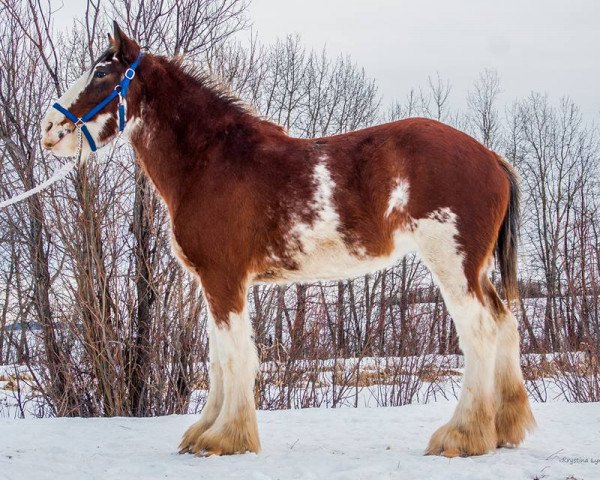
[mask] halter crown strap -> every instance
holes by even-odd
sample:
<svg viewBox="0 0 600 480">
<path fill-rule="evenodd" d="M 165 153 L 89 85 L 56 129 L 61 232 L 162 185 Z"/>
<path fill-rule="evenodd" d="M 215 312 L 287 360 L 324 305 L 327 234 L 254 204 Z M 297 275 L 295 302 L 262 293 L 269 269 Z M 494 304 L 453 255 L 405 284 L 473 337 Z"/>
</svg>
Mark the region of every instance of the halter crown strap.
<svg viewBox="0 0 600 480">
<path fill-rule="evenodd" d="M 121 92 L 123 99 L 126 95 L 131 81 L 135 75 L 135 71 L 140 63 L 142 56 L 142 51 L 126 71 L 120 85 L 121 87 Z"/>
<path fill-rule="evenodd" d="M 92 152 L 97 151 L 97 146 L 86 124 L 92 119 L 110 103 L 117 97 L 119 97 L 118 115 L 119 119 L 119 131 L 123 131 L 126 124 L 126 114 L 124 100 L 128 91 L 131 81 L 135 77 L 135 72 L 144 53 L 140 52 L 138 56 L 125 72 L 121 81 L 109 95 L 83 116 L 79 118 L 66 108 L 61 105 L 57 102 L 52 105 L 55 109 L 62 113 L 68 119 L 74 123 L 75 127 L 81 129 L 89 145 Z"/>
</svg>

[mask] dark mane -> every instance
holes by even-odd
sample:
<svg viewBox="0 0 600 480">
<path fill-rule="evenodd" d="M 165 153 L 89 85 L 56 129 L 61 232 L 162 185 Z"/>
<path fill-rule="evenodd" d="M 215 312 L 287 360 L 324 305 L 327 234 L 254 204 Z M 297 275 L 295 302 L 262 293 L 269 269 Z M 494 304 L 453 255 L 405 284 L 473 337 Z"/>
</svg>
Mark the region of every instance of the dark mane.
<svg viewBox="0 0 600 480">
<path fill-rule="evenodd" d="M 204 88 L 208 89 L 212 92 L 222 101 L 242 113 L 250 113 L 257 114 L 254 108 L 243 101 L 231 91 L 230 87 L 222 81 L 203 69 L 200 65 L 193 63 L 185 62 L 182 60 L 172 60 L 171 63 L 180 68 L 182 72 L 189 76 L 192 81 Z"/>
<path fill-rule="evenodd" d="M 243 100 L 232 91 L 228 84 L 223 81 L 204 69 L 201 65 L 189 62 L 181 57 L 171 58 L 161 57 L 167 65 L 181 72 L 187 79 L 191 85 L 203 90 L 207 91 L 220 103 L 233 113 L 245 116 L 249 115 L 262 124 L 267 127 L 271 127 L 279 132 L 287 133 L 285 128 L 275 123 L 264 117 L 251 105 Z"/>
</svg>

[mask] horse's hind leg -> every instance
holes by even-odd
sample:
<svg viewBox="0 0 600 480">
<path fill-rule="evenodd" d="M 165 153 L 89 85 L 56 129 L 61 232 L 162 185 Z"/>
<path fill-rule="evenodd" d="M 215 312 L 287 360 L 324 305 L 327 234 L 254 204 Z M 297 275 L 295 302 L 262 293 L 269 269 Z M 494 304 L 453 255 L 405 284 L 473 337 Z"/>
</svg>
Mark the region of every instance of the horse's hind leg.
<svg viewBox="0 0 600 480">
<path fill-rule="evenodd" d="M 216 338 L 216 325 L 213 317 L 209 311 L 208 318 L 209 358 L 209 391 L 208 396 L 199 420 L 188 428 L 184 436 L 179 447 L 181 453 L 186 453 L 190 451 L 192 446 L 196 439 L 212 426 L 219 414 L 223 403 L 223 374 L 217 349 L 218 345 Z"/>
<path fill-rule="evenodd" d="M 488 304 L 496 319 L 498 327 L 496 360 L 495 365 L 495 380 L 497 411 L 495 421 L 498 446 L 516 446 L 521 443 L 527 432 L 532 430 L 535 426 L 535 422 L 530 406 L 521 370 L 518 325 L 515 317 L 499 298 L 491 282 L 487 277 L 482 279 L 483 291 Z"/>
<path fill-rule="evenodd" d="M 462 456 L 483 454 L 496 448 L 497 442 L 495 423 L 496 414 L 494 380 L 496 341 L 498 328 L 491 312 L 474 290 L 473 279 L 469 280 L 464 268 L 466 253 L 461 252 L 456 242 L 457 233 L 454 216 L 450 214 L 420 220 L 415 230 L 415 237 L 419 254 L 434 275 L 453 319 L 459 336 L 459 343 L 465 357 L 465 367 L 463 381 L 458 404 L 450 421 L 439 429 L 432 435 L 426 453 L 450 456 Z"/>
</svg>

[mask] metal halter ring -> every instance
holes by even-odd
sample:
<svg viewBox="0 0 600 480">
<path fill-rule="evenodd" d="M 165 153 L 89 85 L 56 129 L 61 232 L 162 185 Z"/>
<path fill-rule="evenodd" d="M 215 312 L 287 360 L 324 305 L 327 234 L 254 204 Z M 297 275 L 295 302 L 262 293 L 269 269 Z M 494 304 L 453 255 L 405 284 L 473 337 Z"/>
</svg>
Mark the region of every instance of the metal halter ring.
<svg viewBox="0 0 600 480">
<path fill-rule="evenodd" d="M 122 94 L 122 86 L 119 84 L 115 86 L 114 90 L 117 92 L 119 100 L 119 103 L 123 103 L 124 101 Z"/>
<path fill-rule="evenodd" d="M 130 80 L 134 78 L 135 74 L 135 70 L 128 68 L 125 72 L 124 77 Z"/>
</svg>

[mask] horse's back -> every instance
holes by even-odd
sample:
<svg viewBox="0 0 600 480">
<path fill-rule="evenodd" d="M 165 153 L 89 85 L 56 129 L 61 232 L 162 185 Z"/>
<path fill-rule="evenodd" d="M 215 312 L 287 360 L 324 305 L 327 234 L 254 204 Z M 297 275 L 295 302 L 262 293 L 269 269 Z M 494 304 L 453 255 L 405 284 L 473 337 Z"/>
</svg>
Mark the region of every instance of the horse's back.
<svg viewBox="0 0 600 480">
<path fill-rule="evenodd" d="M 331 137 L 313 140 L 320 148 L 319 157 L 326 160 L 336 187 L 335 199 L 339 205 L 339 213 L 350 227 L 359 220 L 370 225 L 370 230 L 378 234 L 410 219 L 424 218 L 441 209 L 450 209 L 465 224 L 484 221 L 493 225 L 492 230 L 497 229 L 504 216 L 508 201 L 509 179 L 498 155 L 467 134 L 435 120 L 423 118 L 410 118 Z M 391 217 L 397 219 L 391 226 L 379 220 Z"/>
</svg>

